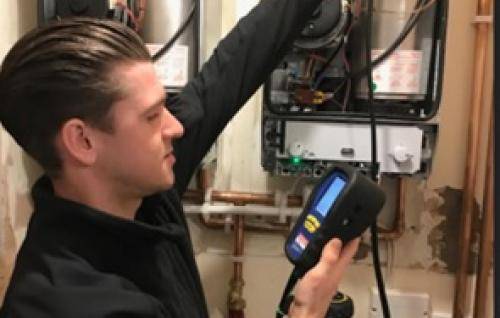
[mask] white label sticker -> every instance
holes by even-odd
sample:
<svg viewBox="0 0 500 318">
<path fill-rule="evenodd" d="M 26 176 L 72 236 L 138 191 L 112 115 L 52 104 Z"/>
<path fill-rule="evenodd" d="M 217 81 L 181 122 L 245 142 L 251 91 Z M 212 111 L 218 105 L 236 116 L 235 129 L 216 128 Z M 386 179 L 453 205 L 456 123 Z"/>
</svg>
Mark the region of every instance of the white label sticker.
<svg viewBox="0 0 500 318">
<path fill-rule="evenodd" d="M 295 240 L 296 243 L 304 250 L 308 244 L 309 242 L 309 240 L 301 233 L 299 234 L 298 234 Z"/>
<path fill-rule="evenodd" d="M 155 62 L 155 66 L 158 77 L 164 86 L 171 87 L 182 87 L 187 84 L 188 80 L 189 54 L 189 47 L 186 45 L 174 45 L 168 52 Z M 150 43 L 146 45 L 152 56 L 162 48 L 163 44 L 152 44 Z"/>
<path fill-rule="evenodd" d="M 396 50 L 383 62 L 374 68 L 373 73 L 373 80 L 375 84 L 375 93 L 391 93 L 412 94 L 416 94 L 420 93 L 420 78 L 422 62 L 422 51 L 416 50 Z M 384 51 L 379 49 L 374 49 L 372 52 L 372 59 L 376 59 Z"/>
</svg>

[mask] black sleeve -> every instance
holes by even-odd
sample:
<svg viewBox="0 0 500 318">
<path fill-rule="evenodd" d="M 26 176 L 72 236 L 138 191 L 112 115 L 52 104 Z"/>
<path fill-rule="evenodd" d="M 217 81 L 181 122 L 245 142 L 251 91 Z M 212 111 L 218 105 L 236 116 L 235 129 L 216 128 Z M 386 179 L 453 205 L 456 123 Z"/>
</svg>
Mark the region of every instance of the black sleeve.
<svg viewBox="0 0 500 318">
<path fill-rule="evenodd" d="M 174 143 L 177 160 L 175 167 L 176 182 L 175 186 L 181 197 L 194 171 L 208 150 L 229 121 L 267 78 L 290 47 L 293 40 L 303 28 L 321 0 L 262 0 L 246 17 L 242 18 L 227 36 L 219 43 L 210 59 L 205 63 L 200 72 L 170 103 L 169 108 L 185 127 L 185 135 Z"/>
</svg>

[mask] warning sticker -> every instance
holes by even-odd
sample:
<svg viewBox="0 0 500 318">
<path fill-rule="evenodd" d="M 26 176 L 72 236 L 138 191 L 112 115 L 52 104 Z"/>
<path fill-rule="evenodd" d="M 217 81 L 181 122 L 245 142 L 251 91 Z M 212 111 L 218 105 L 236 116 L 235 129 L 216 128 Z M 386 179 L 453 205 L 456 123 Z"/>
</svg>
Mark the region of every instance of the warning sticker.
<svg viewBox="0 0 500 318">
<path fill-rule="evenodd" d="M 182 87 L 187 84 L 188 80 L 189 54 L 189 49 L 187 45 L 174 45 L 168 52 L 155 62 L 155 67 L 159 78 L 164 86 L 171 87 Z M 163 44 L 152 44 L 150 43 L 146 45 L 152 56 L 162 48 Z"/>
<path fill-rule="evenodd" d="M 416 50 L 396 50 L 383 62 L 374 68 L 373 73 L 373 80 L 376 88 L 375 93 L 389 93 L 412 94 L 416 94 L 420 93 L 420 78 L 422 63 L 422 51 Z M 375 49 L 372 52 L 372 59 L 376 59 L 385 50 Z"/>
</svg>

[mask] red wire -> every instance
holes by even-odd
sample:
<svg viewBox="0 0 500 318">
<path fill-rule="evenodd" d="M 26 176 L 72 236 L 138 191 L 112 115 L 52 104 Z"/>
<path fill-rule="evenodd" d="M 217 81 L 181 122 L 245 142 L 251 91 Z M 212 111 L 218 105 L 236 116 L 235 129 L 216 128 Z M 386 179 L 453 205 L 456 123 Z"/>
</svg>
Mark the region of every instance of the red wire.
<svg viewBox="0 0 500 318">
<path fill-rule="evenodd" d="M 120 1 L 119 0 L 116 4 L 116 6 L 118 6 L 124 9 L 124 10 L 130 18 L 135 26 L 137 26 L 137 22 L 136 18 L 134 14 L 126 4 Z"/>
</svg>

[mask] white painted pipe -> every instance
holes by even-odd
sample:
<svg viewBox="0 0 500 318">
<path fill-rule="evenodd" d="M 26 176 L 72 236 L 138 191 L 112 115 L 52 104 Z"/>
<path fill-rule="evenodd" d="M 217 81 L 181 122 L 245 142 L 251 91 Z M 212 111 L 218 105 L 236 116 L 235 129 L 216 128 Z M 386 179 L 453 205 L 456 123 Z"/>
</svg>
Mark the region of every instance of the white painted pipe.
<svg viewBox="0 0 500 318">
<path fill-rule="evenodd" d="M 255 205 L 236 206 L 232 205 L 220 205 L 208 204 L 206 203 L 202 205 L 184 204 L 184 212 L 187 214 L 229 214 L 250 215 L 273 216 L 287 215 L 288 216 L 298 216 L 302 212 L 302 208 L 284 208 L 267 206 Z"/>
</svg>

